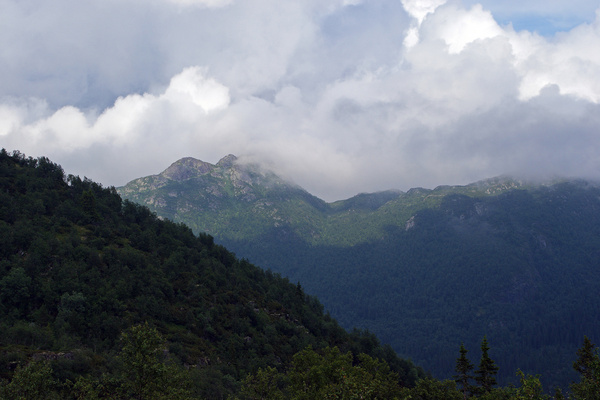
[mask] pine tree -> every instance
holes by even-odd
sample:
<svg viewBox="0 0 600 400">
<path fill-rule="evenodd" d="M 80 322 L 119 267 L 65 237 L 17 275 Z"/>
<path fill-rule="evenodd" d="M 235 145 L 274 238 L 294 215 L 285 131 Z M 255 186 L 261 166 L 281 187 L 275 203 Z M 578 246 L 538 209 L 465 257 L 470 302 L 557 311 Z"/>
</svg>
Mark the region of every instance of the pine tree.
<svg viewBox="0 0 600 400">
<path fill-rule="evenodd" d="M 474 366 L 467 357 L 468 350 L 465 348 L 463 343 L 461 343 L 460 350 L 460 356 L 457 360 L 455 370 L 458 374 L 454 376 L 456 383 L 462 387 L 462 392 L 465 400 L 469 396 L 472 391 L 472 386 L 469 381 L 474 377 L 469 373 L 473 370 Z"/>
<path fill-rule="evenodd" d="M 571 384 L 572 398 L 578 400 L 596 400 L 600 399 L 600 358 L 596 346 L 586 337 L 584 337 L 584 342 L 582 347 L 577 352 L 578 359 L 573 364 L 574 369 L 581 374 L 580 382 Z"/>
<path fill-rule="evenodd" d="M 479 389 L 483 392 L 490 392 L 492 388 L 497 382 L 495 376 L 498 372 L 498 368 L 493 360 L 488 356 L 489 346 L 485 335 L 481 344 L 481 348 L 482 354 L 479 366 L 475 373 L 475 379 L 479 385 Z"/>
<path fill-rule="evenodd" d="M 587 336 L 584 336 L 584 341 L 583 345 L 577 352 L 578 359 L 573 363 L 573 368 L 585 378 L 589 379 L 592 375 L 593 368 L 592 367 L 594 360 L 598 358 L 598 356 L 594 345 Z"/>
</svg>

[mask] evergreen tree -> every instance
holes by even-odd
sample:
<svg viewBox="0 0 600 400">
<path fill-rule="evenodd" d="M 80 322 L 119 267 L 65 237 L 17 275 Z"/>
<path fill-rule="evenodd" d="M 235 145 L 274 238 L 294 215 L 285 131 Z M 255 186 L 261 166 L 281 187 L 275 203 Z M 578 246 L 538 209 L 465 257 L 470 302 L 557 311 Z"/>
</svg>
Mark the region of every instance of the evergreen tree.
<svg viewBox="0 0 600 400">
<path fill-rule="evenodd" d="M 584 337 L 584 344 L 577 352 L 578 359 L 573 364 L 574 369 L 581 374 L 581 378 L 580 382 L 571 385 L 572 394 L 574 399 L 591 400 L 595 400 L 600 399 L 600 358 L 594 344 L 586 337 Z"/>
<path fill-rule="evenodd" d="M 469 381 L 474 377 L 470 374 L 474 367 L 467 357 L 468 350 L 465 348 L 463 343 L 461 343 L 460 350 L 460 356 L 457 360 L 455 370 L 458 373 L 454 377 L 457 384 L 461 386 L 461 390 L 465 400 L 469 396 L 472 391 L 472 386 Z"/>
<path fill-rule="evenodd" d="M 479 386 L 479 390 L 482 392 L 490 392 L 497 382 L 495 376 L 498 372 L 498 368 L 493 360 L 488 356 L 489 346 L 485 335 L 481 344 L 481 349 L 482 353 L 480 363 L 478 368 L 475 372 L 475 379 Z"/>
<path fill-rule="evenodd" d="M 583 345 L 577 352 L 578 359 L 573 363 L 573 368 L 585 378 L 591 378 L 593 369 L 592 368 L 594 360 L 598 358 L 598 355 L 595 348 L 595 344 L 591 342 L 587 336 L 584 336 L 584 341 Z"/>
</svg>

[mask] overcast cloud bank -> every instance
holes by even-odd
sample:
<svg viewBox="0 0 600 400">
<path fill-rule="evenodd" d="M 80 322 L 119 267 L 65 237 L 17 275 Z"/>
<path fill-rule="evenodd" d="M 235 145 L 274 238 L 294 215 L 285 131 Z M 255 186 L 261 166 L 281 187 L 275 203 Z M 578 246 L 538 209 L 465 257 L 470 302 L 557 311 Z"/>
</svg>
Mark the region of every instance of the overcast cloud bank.
<svg viewBox="0 0 600 400">
<path fill-rule="evenodd" d="M 230 152 L 246 160 L 263 162 L 325 200 L 345 198 L 360 192 L 443 184 L 463 184 L 501 174 L 516 174 L 530 177 L 555 175 L 600 178 L 600 15 L 585 1 L 566 14 L 568 3 L 549 9 L 544 2 L 525 13 L 510 12 L 511 0 L 494 9 L 485 3 L 433 0 L 306 0 L 298 2 L 275 0 L 150 0 L 91 1 L 57 0 L 53 2 L 0 0 L 0 146 L 35 156 L 45 155 L 62 165 L 68 173 L 84 175 L 108 185 L 121 185 L 134 178 L 160 172 L 175 160 L 188 155 L 213 163 Z M 546 36 L 524 29 L 514 30 L 509 15 L 551 18 L 552 12 L 578 24 Z"/>
</svg>

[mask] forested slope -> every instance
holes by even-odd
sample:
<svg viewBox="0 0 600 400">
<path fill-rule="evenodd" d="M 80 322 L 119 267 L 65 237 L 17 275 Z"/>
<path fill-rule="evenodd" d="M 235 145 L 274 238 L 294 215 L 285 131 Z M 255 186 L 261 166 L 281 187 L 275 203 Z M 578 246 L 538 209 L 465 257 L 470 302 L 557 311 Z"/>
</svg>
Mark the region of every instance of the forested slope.
<svg viewBox="0 0 600 400">
<path fill-rule="evenodd" d="M 138 179 L 119 189 L 123 194 L 151 207 L 159 215 L 188 223 L 197 231 L 210 230 L 217 241 L 235 253 L 301 283 L 307 292 L 316 295 L 342 326 L 368 328 L 397 351 L 444 379 L 452 375 L 455 355 L 452 351 L 463 341 L 468 349 L 476 349 L 481 338 L 487 334 L 500 368 L 500 383 L 518 382 L 514 372 L 518 367 L 527 373 L 541 374 L 545 383 L 565 387 L 575 376 L 569 363 L 584 334 L 599 342 L 600 242 L 600 187 L 583 181 L 562 180 L 539 185 L 502 176 L 464 186 L 442 186 L 432 189 L 415 188 L 405 192 L 392 191 L 360 195 L 333 203 L 324 202 L 256 166 L 238 163 L 231 155 L 215 165 L 182 159 L 158 175 Z"/>
<path fill-rule="evenodd" d="M 290 364 L 293 355 L 308 346 L 317 349 L 336 346 L 343 352 L 366 353 L 385 361 L 397 373 L 401 384 L 411 386 L 424 372 L 409 362 L 399 359 L 389 347 L 382 347 L 374 335 L 360 331 L 348 333 L 323 311 L 323 307 L 316 298 L 306 295 L 302 287 L 240 259 L 205 234 L 195 235 L 183 225 L 161 220 L 144 207 L 121 199 L 114 188 L 105 188 L 89 180 L 65 174 L 61 167 L 44 158 L 33 159 L 16 152 L 9 154 L 3 148 L 0 157 L 0 379 L 9 379 L 32 360 L 45 360 L 51 363 L 53 377 L 63 385 L 86 377 L 89 386 L 111 388 L 123 379 L 123 338 L 133 335 L 132 327 L 147 326 L 165 339 L 164 357 L 191 377 L 191 393 L 209 398 L 223 398 L 238 391 L 243 378 L 261 367 L 284 369 Z"/>
<path fill-rule="evenodd" d="M 452 375 L 456 355 L 445 350 L 464 342 L 469 349 L 476 349 L 478 342 L 485 334 L 494 345 L 493 352 L 500 368 L 500 382 L 516 381 L 514 371 L 518 368 L 530 373 L 539 373 L 547 385 L 558 384 L 564 387 L 576 377 L 569 363 L 584 334 L 599 341 L 600 323 L 600 267 L 600 189 L 584 182 L 570 182 L 535 189 L 510 191 L 496 196 L 474 198 L 463 195 L 446 195 L 437 207 L 421 209 L 405 226 L 390 224 L 384 239 L 349 247 L 311 246 L 296 238 L 283 237 L 275 233 L 255 242 L 225 242 L 238 253 L 302 282 L 307 290 L 317 294 L 343 325 L 367 327 L 403 354 L 432 371 L 440 378 Z"/>
</svg>

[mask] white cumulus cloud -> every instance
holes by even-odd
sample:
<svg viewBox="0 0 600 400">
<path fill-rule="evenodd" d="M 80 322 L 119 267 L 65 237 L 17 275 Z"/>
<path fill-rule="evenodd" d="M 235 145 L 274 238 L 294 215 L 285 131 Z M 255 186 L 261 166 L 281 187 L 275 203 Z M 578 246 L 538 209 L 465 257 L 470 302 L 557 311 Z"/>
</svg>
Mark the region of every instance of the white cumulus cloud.
<svg viewBox="0 0 600 400">
<path fill-rule="evenodd" d="M 416 0 L 308 0 L 296 3 L 274 0 L 190 1 L 186 2 L 122 0 L 118 2 L 58 0 L 52 2 L 0 0 L 0 139 L 2 147 L 19 150 L 31 156 L 48 156 L 71 173 L 84 175 L 108 185 L 120 185 L 137 177 L 158 172 L 180 157 L 193 156 L 213 163 L 230 152 L 244 159 L 264 162 L 329 201 L 366 191 L 469 182 L 504 173 L 539 175 L 551 173 L 600 178 L 600 52 L 600 19 L 586 1 L 576 3 L 584 12 L 571 12 L 576 24 L 550 34 L 523 27 L 523 15 L 544 18 L 567 11 L 570 2 L 528 3 L 526 15 L 519 11 L 519 2 Z"/>
<path fill-rule="evenodd" d="M 185 70 L 171 79 L 170 85 L 165 93 L 165 98 L 177 102 L 190 102 L 202 108 L 206 113 L 227 107 L 229 103 L 229 97 L 228 88 L 218 82 L 214 79 L 206 79 L 204 75 L 199 67 L 190 67 Z"/>
<path fill-rule="evenodd" d="M 407 12 L 417 20 L 420 25 L 427 15 L 434 12 L 438 7 L 446 3 L 447 0 L 401 0 L 402 3 Z"/>
<path fill-rule="evenodd" d="M 120 146 L 137 144 L 138 141 L 145 141 L 150 132 L 158 127 L 175 126 L 189 130 L 206 115 L 226 107 L 229 102 L 228 89 L 211 78 L 206 78 L 199 67 L 189 67 L 173 78 L 163 94 L 155 95 L 146 93 L 142 95 L 134 94 L 118 98 L 113 105 L 97 116 L 92 112 L 88 112 L 72 106 L 65 106 L 45 117 L 28 122 L 31 111 L 27 104 L 1 105 L 0 110 L 0 135 L 9 136 L 11 140 L 24 142 L 23 150 L 37 153 L 41 151 L 56 152 L 66 152 L 83 150 L 98 145 Z M 50 113 L 44 103 L 45 114 Z M 39 102 L 32 99 L 31 103 L 35 104 Z"/>
</svg>

